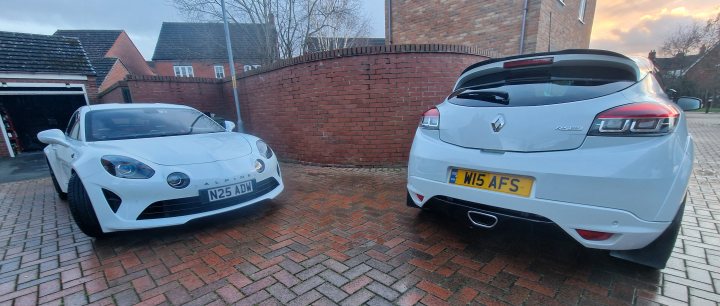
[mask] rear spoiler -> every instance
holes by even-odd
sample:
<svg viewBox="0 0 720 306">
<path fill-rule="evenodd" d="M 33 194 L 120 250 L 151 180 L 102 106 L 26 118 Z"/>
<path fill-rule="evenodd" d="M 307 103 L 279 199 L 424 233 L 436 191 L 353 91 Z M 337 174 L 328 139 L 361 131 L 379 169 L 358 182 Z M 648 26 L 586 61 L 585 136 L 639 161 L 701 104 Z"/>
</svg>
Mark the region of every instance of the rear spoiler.
<svg viewBox="0 0 720 306">
<path fill-rule="evenodd" d="M 619 53 L 614 52 L 605 50 L 591 49 L 567 49 L 565 50 L 557 51 L 540 53 L 524 54 L 513 56 L 501 58 L 491 59 L 479 62 L 472 65 L 465 69 L 461 74 L 461 75 L 475 68 L 486 65 L 494 63 L 517 59 L 544 56 L 578 54 L 601 55 L 617 57 L 624 59 L 633 60 L 626 56 Z"/>
</svg>

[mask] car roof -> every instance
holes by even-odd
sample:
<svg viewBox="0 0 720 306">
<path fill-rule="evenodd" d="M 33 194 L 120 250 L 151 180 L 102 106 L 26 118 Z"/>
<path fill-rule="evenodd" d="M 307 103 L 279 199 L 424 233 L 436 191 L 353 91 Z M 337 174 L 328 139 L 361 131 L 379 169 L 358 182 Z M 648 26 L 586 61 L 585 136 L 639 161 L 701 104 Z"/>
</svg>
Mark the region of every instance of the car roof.
<svg viewBox="0 0 720 306">
<path fill-rule="evenodd" d="M 127 109 L 150 108 L 166 108 L 189 109 L 195 109 L 189 106 L 173 104 L 165 103 L 108 103 L 106 104 L 98 104 L 83 106 L 81 109 L 88 111 L 100 110 L 117 109 Z"/>
</svg>

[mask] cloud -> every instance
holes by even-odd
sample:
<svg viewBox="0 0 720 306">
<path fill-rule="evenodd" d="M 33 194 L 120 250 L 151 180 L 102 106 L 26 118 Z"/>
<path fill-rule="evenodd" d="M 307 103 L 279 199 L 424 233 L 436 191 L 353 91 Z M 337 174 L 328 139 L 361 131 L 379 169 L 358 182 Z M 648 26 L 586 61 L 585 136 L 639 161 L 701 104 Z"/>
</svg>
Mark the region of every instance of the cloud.
<svg viewBox="0 0 720 306">
<path fill-rule="evenodd" d="M 681 26 L 704 21 L 720 13 L 720 5 L 709 1 L 653 0 L 623 1 L 615 0 L 599 0 L 597 5 L 590 47 L 594 48 L 611 50 L 633 55 L 646 55 L 650 50 L 655 49 L 659 50 L 664 40 Z M 650 11 L 646 8 L 655 8 Z"/>
</svg>

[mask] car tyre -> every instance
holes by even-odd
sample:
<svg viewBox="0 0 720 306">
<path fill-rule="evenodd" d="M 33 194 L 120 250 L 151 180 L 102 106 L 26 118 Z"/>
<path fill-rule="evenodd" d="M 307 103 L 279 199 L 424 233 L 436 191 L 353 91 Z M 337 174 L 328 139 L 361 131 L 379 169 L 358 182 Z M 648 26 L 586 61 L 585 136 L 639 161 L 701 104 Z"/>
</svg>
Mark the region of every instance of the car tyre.
<svg viewBox="0 0 720 306">
<path fill-rule="evenodd" d="M 68 198 L 68 194 L 65 192 L 63 192 L 54 174 L 52 167 L 51 167 L 48 159 L 46 157 L 46 160 L 49 170 L 53 184 L 53 185 L 58 196 L 61 200 L 66 201 Z"/>
<path fill-rule="evenodd" d="M 83 233 L 91 237 L 100 238 L 104 235 L 91 202 L 83 185 L 76 173 L 73 173 L 70 179 L 68 189 L 69 207 L 74 220 Z"/>
</svg>

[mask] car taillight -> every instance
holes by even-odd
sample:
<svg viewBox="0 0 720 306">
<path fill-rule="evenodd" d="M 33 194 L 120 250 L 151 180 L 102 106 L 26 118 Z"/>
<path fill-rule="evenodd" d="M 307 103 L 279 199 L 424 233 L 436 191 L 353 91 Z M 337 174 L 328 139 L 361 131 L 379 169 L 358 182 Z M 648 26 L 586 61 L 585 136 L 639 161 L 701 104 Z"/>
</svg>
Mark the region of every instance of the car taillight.
<svg viewBox="0 0 720 306">
<path fill-rule="evenodd" d="M 606 232 L 592 231 L 588 230 L 576 229 L 576 232 L 584 239 L 594 241 L 601 241 L 606 240 L 613 236 L 615 234 Z"/>
<path fill-rule="evenodd" d="M 542 58 L 539 58 L 511 61 L 503 63 L 503 68 L 508 69 L 526 67 L 534 66 L 547 65 L 553 64 L 554 58 L 552 57 L 546 57 Z"/>
<path fill-rule="evenodd" d="M 439 129 L 439 126 L 440 114 L 437 108 L 433 107 L 422 114 L 420 125 L 418 125 L 422 128 L 427 129 Z"/>
<path fill-rule="evenodd" d="M 624 105 L 609 109 L 597 115 L 588 133 L 591 136 L 659 136 L 669 134 L 675 129 L 679 116 L 679 111 L 674 106 L 660 103 L 643 102 Z"/>
</svg>

